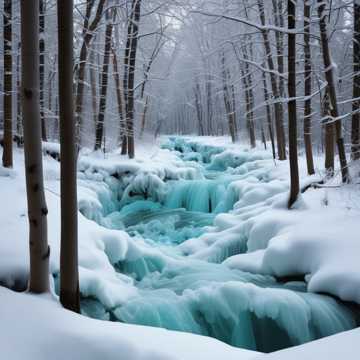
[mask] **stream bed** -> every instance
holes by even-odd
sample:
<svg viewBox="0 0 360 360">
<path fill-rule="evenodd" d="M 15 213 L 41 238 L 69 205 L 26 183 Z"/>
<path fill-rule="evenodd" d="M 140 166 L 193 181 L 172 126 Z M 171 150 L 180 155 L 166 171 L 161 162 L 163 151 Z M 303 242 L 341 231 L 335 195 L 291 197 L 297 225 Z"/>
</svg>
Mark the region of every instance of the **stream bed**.
<svg viewBox="0 0 360 360">
<path fill-rule="evenodd" d="M 245 153 L 234 157 L 221 147 L 211 146 L 197 146 L 182 139 L 170 138 L 164 147 L 175 152 L 181 161 L 195 167 L 201 176 L 194 179 L 167 180 L 167 191 L 155 195 L 150 191 L 123 190 L 116 206 L 112 206 L 100 224 L 112 229 L 125 231 L 136 241 L 144 242 L 151 250 L 144 256 L 135 256 L 113 265 L 117 271 L 132 278 L 138 290 L 137 295 L 121 306 L 109 309 L 93 298 L 82 298 L 82 309 L 84 314 L 99 319 L 165 328 L 213 337 L 234 346 L 264 352 L 269 352 L 296 345 L 353 328 L 358 325 L 357 313 L 352 307 L 326 295 L 307 293 L 305 282 L 297 281 L 279 282 L 273 277 L 230 269 L 221 263 L 226 257 L 247 251 L 246 245 L 235 245 L 231 248 L 223 249 L 223 253 L 217 260 L 209 261 L 190 255 L 184 245 L 190 238 L 192 242 L 209 232 L 214 232 L 214 220 L 217 215 L 231 212 L 240 195 L 230 184 L 254 177 L 260 185 L 268 182 L 267 171 L 260 166 L 262 158 Z"/>
</svg>

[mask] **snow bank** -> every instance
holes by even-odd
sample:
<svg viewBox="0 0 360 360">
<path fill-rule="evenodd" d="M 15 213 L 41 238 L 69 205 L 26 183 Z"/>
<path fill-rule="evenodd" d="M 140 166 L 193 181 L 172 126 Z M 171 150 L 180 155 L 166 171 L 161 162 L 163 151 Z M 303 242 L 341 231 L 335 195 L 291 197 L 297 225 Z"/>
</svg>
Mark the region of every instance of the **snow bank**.
<svg viewBox="0 0 360 360">
<path fill-rule="evenodd" d="M 333 360 L 343 359 L 350 360 L 357 360 L 359 356 L 355 344 L 359 343 L 360 337 L 360 329 L 349 331 L 309 343 L 304 345 L 284 350 L 270 354 L 257 357 L 256 360 L 316 360 L 322 359 Z"/>
<path fill-rule="evenodd" d="M 206 358 L 210 360 L 216 360 L 223 356 L 230 360 L 247 360 L 256 357 L 257 353 L 233 348 L 213 339 L 188 334 L 172 332 L 166 330 L 99 321 L 84 317 L 65 310 L 53 299 L 49 296 L 37 296 L 15 293 L 0 286 L 0 308 L 1 328 L 0 345 L 2 357 L 7 360 L 46 360 L 50 359 L 55 360 L 71 359 L 82 360 L 97 360 L 101 359 L 116 360 L 120 357 L 124 359 L 141 360 L 192 360 L 199 359 L 199 354 L 206 354 Z"/>
<path fill-rule="evenodd" d="M 312 292 L 329 293 L 347 301 L 353 301 L 360 304 L 360 264 L 357 257 L 360 252 L 360 246 L 358 234 L 358 225 L 360 213 L 357 209 L 349 209 L 341 208 L 341 203 L 334 203 L 330 201 L 328 205 L 324 205 L 323 198 L 326 193 L 322 190 L 309 190 L 303 197 L 303 202 L 308 205 L 306 210 L 295 210 L 289 211 L 275 208 L 263 215 L 256 218 L 256 225 L 253 225 L 248 241 L 248 250 L 255 251 L 247 254 L 240 254 L 226 260 L 225 264 L 230 267 L 258 273 L 274 275 L 278 277 L 298 276 L 304 276 L 308 284 L 308 290 Z M 338 196 L 352 190 L 345 188 L 337 191 Z"/>
</svg>

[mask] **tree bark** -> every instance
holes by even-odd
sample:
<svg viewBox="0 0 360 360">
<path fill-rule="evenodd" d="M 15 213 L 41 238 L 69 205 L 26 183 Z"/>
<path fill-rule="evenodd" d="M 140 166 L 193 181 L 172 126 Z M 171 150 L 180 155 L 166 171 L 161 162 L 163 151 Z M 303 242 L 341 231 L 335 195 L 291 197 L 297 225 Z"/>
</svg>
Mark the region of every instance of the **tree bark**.
<svg viewBox="0 0 360 360">
<path fill-rule="evenodd" d="M 253 85 L 252 76 L 250 70 L 249 63 L 245 61 L 245 71 L 243 74 L 245 88 L 246 100 L 246 107 L 247 111 L 246 113 L 247 121 L 247 125 L 249 133 L 250 144 L 252 148 L 256 147 L 255 123 L 254 116 L 254 109 L 255 103 L 253 91 Z M 243 55 L 246 60 L 250 60 L 247 50 L 245 46 L 243 46 Z"/>
<path fill-rule="evenodd" d="M 307 170 L 309 175 L 315 174 L 312 146 L 312 128 L 311 124 L 312 108 L 312 102 L 311 98 L 312 88 L 312 69 L 311 58 L 310 35 L 311 30 L 310 27 L 311 5 L 306 1 L 304 1 L 304 91 L 305 100 L 304 107 L 304 141 L 306 154 L 307 166 Z"/>
<path fill-rule="evenodd" d="M 327 1 L 322 0 L 318 0 L 318 14 L 320 21 L 320 31 L 322 51 L 323 59 L 325 70 L 325 74 L 326 80 L 328 84 L 329 96 L 331 107 L 331 113 L 332 119 L 335 123 L 335 128 L 336 140 L 339 157 L 342 176 L 342 180 L 345 184 L 345 182 L 349 181 L 349 175 L 345 150 L 344 141 L 342 133 L 342 123 L 339 117 L 337 99 L 333 70 L 333 65 L 331 59 L 330 51 L 327 32 L 327 22 L 325 13 L 325 9 Z"/>
<path fill-rule="evenodd" d="M 222 69 L 223 91 L 223 95 L 226 114 L 228 121 L 229 132 L 233 143 L 237 142 L 237 135 L 235 129 L 235 118 L 234 109 L 232 108 L 232 104 L 230 96 L 230 94 L 227 81 L 228 79 L 227 70 L 226 72 L 225 55 L 223 50 L 221 58 Z"/>
<path fill-rule="evenodd" d="M 323 116 L 325 120 L 324 130 L 325 144 L 325 162 L 326 176 L 331 178 L 334 174 L 335 160 L 335 133 L 334 124 L 332 120 L 330 106 L 329 91 L 327 86 L 323 101 Z"/>
<path fill-rule="evenodd" d="M 98 116 L 97 111 L 98 107 L 97 102 L 97 79 L 95 67 L 95 50 L 92 50 L 89 57 L 90 63 L 89 72 L 91 88 L 92 105 L 92 109 L 94 124 L 95 129 L 96 131 L 97 117 Z"/>
<path fill-rule="evenodd" d="M 272 91 L 273 95 L 275 99 L 274 107 L 275 113 L 275 124 L 277 140 L 277 144 L 278 156 L 279 160 L 286 160 L 286 143 L 284 127 L 283 116 L 283 109 L 282 105 L 280 101 L 280 94 L 279 89 L 277 84 L 277 80 L 274 72 L 275 68 L 272 56 L 271 48 L 270 44 L 268 31 L 262 30 L 261 32 L 263 39 L 266 54 L 266 58 L 268 63 L 268 67 L 270 71 L 270 75 Z M 258 4 L 260 19 L 262 26 L 266 25 L 265 17 L 265 13 L 263 0 L 258 0 L 257 2 Z"/>
<path fill-rule="evenodd" d="M 353 97 L 354 99 L 352 109 L 353 112 L 352 117 L 352 129 L 351 138 L 352 146 L 351 151 L 353 160 L 357 160 L 360 159 L 360 4 L 356 1 L 354 1 L 354 32 L 353 39 L 354 37 L 353 52 L 353 61 L 354 63 L 353 68 L 354 72 L 353 85 Z"/>
<path fill-rule="evenodd" d="M 130 158 L 134 158 L 135 156 L 134 115 L 134 84 L 135 80 L 136 60 L 138 44 L 139 23 L 141 15 L 141 0 L 133 0 L 132 11 L 133 14 L 130 20 L 132 24 L 130 33 L 128 35 L 130 42 L 128 61 L 126 101 L 126 113 L 127 135 L 128 154 Z"/>
<path fill-rule="evenodd" d="M 146 98 L 143 110 L 141 121 L 141 125 L 140 138 L 142 138 L 144 134 L 146 125 L 146 117 L 148 109 L 149 103 L 149 96 L 146 96 Z"/>
<path fill-rule="evenodd" d="M 12 120 L 13 115 L 12 112 L 12 0 L 4 0 L 3 29 L 4 27 L 4 41 L 3 45 L 4 53 L 4 90 L 3 101 L 4 123 L 3 155 L 2 160 L 3 166 L 9 168 L 13 167 L 13 143 Z"/>
<path fill-rule="evenodd" d="M 106 103 L 108 84 L 108 76 L 110 56 L 113 26 L 112 19 L 110 12 L 108 16 L 109 17 L 105 32 L 105 44 L 102 71 L 101 85 L 100 94 L 99 108 L 98 119 L 96 127 L 96 136 L 94 149 L 95 151 L 101 149 L 102 145 L 104 130 L 104 125 L 106 109 Z"/>
<path fill-rule="evenodd" d="M 199 136 L 204 136 L 205 134 L 203 120 L 203 115 L 201 101 L 201 92 L 200 85 L 198 81 L 196 81 L 196 85 L 194 90 L 195 102 L 196 112 L 198 123 L 198 130 Z"/>
<path fill-rule="evenodd" d="M 73 0 L 63 0 L 57 2 L 58 18 L 58 30 L 59 64 L 58 78 L 59 82 L 59 105 L 60 127 L 61 161 L 61 243 L 60 266 L 60 300 L 62 305 L 67 309 L 80 313 L 79 281 L 78 260 L 78 219 L 77 196 L 77 154 L 73 96 Z"/>
<path fill-rule="evenodd" d="M 46 121 L 44 111 L 44 88 L 45 66 L 45 4 L 44 0 L 39 0 L 39 27 L 40 37 L 39 41 L 40 57 L 40 114 L 41 118 L 42 138 L 43 141 L 47 141 L 47 134 Z"/>
<path fill-rule="evenodd" d="M 78 73 L 76 89 L 75 108 L 76 115 L 77 137 L 77 143 L 80 148 L 81 142 L 81 138 L 82 120 L 83 102 L 85 86 L 84 84 L 85 80 L 86 68 L 86 63 L 88 54 L 88 50 L 91 40 L 93 39 L 94 33 L 101 19 L 105 2 L 105 0 L 99 0 L 98 6 L 94 18 L 90 24 L 90 20 L 92 12 L 95 2 L 95 0 L 87 0 L 86 14 L 84 19 L 83 32 L 83 41 L 80 52 Z"/>
<path fill-rule="evenodd" d="M 297 116 L 296 85 L 296 35 L 292 32 L 288 34 L 288 93 L 289 97 L 288 106 L 289 140 L 289 151 L 290 173 L 291 182 L 290 187 L 290 195 L 288 204 L 288 208 L 291 209 L 298 197 L 300 188 L 299 181 L 298 155 L 297 150 Z M 296 27 L 296 0 L 288 0 L 288 30 L 293 31 Z"/>
<path fill-rule="evenodd" d="M 121 89 L 121 83 L 118 65 L 118 62 L 115 48 L 113 47 L 112 46 L 111 53 L 112 51 L 113 69 L 113 74 L 115 83 L 117 100 L 118 105 L 119 121 L 120 129 L 121 129 L 120 133 L 120 137 L 121 138 L 123 143 L 124 135 L 126 138 L 126 126 L 124 116 L 123 103 L 123 99 Z M 126 153 L 128 151 L 125 151 L 125 155 Z"/>
<path fill-rule="evenodd" d="M 272 119 L 271 108 L 269 104 L 269 96 L 267 87 L 266 74 L 267 73 L 263 72 L 262 75 L 264 94 L 264 98 L 266 109 L 267 122 L 269 135 L 271 141 L 273 158 L 276 159 L 275 140 L 274 142 L 273 126 Z"/>
<path fill-rule="evenodd" d="M 277 58 L 278 70 L 279 74 L 284 74 L 284 33 L 277 31 L 275 33 L 276 44 Z M 274 17 L 275 21 L 275 26 L 283 28 L 284 27 L 283 4 L 283 0 L 272 0 L 273 4 Z M 284 80 L 281 76 L 278 81 L 279 87 L 279 93 L 282 98 L 285 94 L 285 85 Z"/>
<path fill-rule="evenodd" d="M 17 146 L 19 147 L 23 147 L 23 121 L 21 111 L 21 92 L 19 91 L 21 88 L 21 44 L 19 41 L 18 45 L 17 58 L 16 71 L 17 75 L 16 80 L 16 86 L 18 90 L 17 95 L 17 111 L 16 124 L 16 128 Z"/>
<path fill-rule="evenodd" d="M 41 293 L 49 291 L 49 262 L 50 250 L 47 239 L 47 209 L 44 188 L 42 158 L 41 129 L 39 86 L 40 77 L 39 68 L 39 0 L 21 0 L 21 32 L 22 54 L 22 105 L 24 125 L 25 168 L 29 225 L 30 267 L 29 292 Z"/>
</svg>

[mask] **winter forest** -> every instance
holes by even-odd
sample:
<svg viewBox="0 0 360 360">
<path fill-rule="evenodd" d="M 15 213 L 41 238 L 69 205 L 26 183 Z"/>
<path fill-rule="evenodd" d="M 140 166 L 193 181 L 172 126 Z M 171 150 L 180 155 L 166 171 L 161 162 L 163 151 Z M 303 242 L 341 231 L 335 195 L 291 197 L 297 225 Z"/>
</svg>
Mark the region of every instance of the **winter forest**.
<svg viewBox="0 0 360 360">
<path fill-rule="evenodd" d="M 287 360 L 358 359 L 360 331 L 360 0 L 0 0 L 0 358 L 6 360 L 199 360 Z"/>
</svg>

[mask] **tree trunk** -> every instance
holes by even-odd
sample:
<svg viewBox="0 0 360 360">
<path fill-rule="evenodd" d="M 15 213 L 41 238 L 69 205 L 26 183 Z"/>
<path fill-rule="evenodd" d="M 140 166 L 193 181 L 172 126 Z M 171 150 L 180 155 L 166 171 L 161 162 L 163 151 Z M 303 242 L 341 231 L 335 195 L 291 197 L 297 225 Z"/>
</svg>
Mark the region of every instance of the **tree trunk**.
<svg viewBox="0 0 360 360">
<path fill-rule="evenodd" d="M 353 111 L 352 118 L 352 131 L 351 135 L 352 145 L 351 151 L 353 160 L 357 160 L 360 159 L 360 4 L 356 1 L 354 1 L 354 29 L 353 60 L 354 64 L 353 93 L 353 98 L 354 98 L 352 110 Z"/>
<path fill-rule="evenodd" d="M 49 262 L 50 250 L 47 239 L 47 209 L 45 197 L 43 177 L 41 131 L 39 88 L 40 77 L 39 68 L 39 0 L 21 0 L 21 32 L 22 54 L 22 110 L 24 121 L 25 168 L 29 225 L 30 265 L 29 292 L 41 293 L 49 291 Z"/>
<path fill-rule="evenodd" d="M 4 41 L 3 45 L 4 53 L 4 89 L 3 102 L 4 124 L 3 154 L 2 161 L 4 167 L 11 168 L 13 165 L 13 143 L 12 120 L 12 0 L 4 0 L 3 29 L 4 27 Z"/>
<path fill-rule="evenodd" d="M 255 104 L 253 90 L 253 84 L 252 77 L 249 65 L 247 61 L 245 63 L 245 69 L 242 73 L 243 81 L 245 89 L 246 107 L 247 128 L 248 128 L 250 143 L 251 147 L 254 148 L 256 147 L 255 122 L 254 119 L 254 108 Z M 249 55 L 247 51 L 246 46 L 242 46 L 242 52 L 245 60 L 249 60 L 250 60 Z"/>
<path fill-rule="evenodd" d="M 110 12 L 108 22 L 106 26 L 105 37 L 105 44 L 102 71 L 101 85 L 100 94 L 99 108 L 98 119 L 96 129 L 96 135 L 94 151 L 101 149 L 103 139 L 104 129 L 104 125 L 106 109 L 106 103 L 108 84 L 108 76 L 110 56 L 112 36 L 112 31 L 113 27 L 112 18 Z"/>
<path fill-rule="evenodd" d="M 304 1 L 304 88 L 305 92 L 304 94 L 305 98 L 304 109 L 304 141 L 306 153 L 307 167 L 308 174 L 311 175 L 315 174 L 312 146 L 312 128 L 311 124 L 312 108 L 312 102 L 311 98 L 312 88 L 312 69 L 311 58 L 310 35 L 311 30 L 310 27 L 311 5 L 306 1 Z"/>
<path fill-rule="evenodd" d="M 146 96 L 146 98 L 144 106 L 142 115 L 141 124 L 140 138 L 142 138 L 144 134 L 146 125 L 146 117 L 148 109 L 149 103 L 149 96 Z"/>
<path fill-rule="evenodd" d="M 127 35 L 130 37 L 130 43 L 128 61 L 128 69 L 127 73 L 128 79 L 127 83 L 126 106 L 126 113 L 127 135 L 128 154 L 130 158 L 134 158 L 135 156 L 134 116 L 134 84 L 135 80 L 136 60 L 138 44 L 139 23 L 141 15 L 141 0 L 133 0 L 133 4 L 132 6 L 133 12 L 133 16 L 130 21 L 132 22 L 131 32 Z"/>
<path fill-rule="evenodd" d="M 272 55 L 268 31 L 263 29 L 261 32 L 263 39 L 268 65 L 270 72 L 271 84 L 272 88 L 272 92 L 275 99 L 274 107 L 275 113 L 275 120 L 277 140 L 277 147 L 279 160 L 286 160 L 286 144 L 284 127 L 283 116 L 283 109 L 282 105 L 280 101 L 280 94 L 279 89 L 277 84 L 277 80 L 274 71 L 275 69 L 273 60 Z M 265 17 L 265 13 L 263 0 L 258 0 L 258 4 L 260 19 L 262 26 L 266 25 Z"/>
<path fill-rule="evenodd" d="M 18 90 L 17 93 L 17 111 L 16 124 L 16 128 L 17 146 L 19 147 L 23 147 L 23 121 L 21 111 L 21 92 L 19 91 L 21 87 L 21 44 L 19 41 L 18 45 L 17 58 L 17 62 L 16 66 L 17 70 L 16 86 Z"/>
<path fill-rule="evenodd" d="M 336 140 L 340 162 L 341 171 L 342 175 L 342 180 L 345 184 L 345 182 L 349 181 L 349 175 L 345 150 L 344 141 L 342 133 L 342 123 L 339 117 L 335 83 L 334 81 L 333 66 L 331 59 L 330 51 L 329 47 L 327 31 L 327 22 L 325 13 L 325 9 L 327 1 L 322 0 L 318 0 L 318 14 L 320 21 L 320 32 L 322 49 L 323 59 L 325 71 L 326 80 L 328 84 L 329 96 L 331 107 L 331 114 L 332 118 L 335 123 L 335 128 Z"/>
<path fill-rule="evenodd" d="M 76 91 L 75 106 L 77 133 L 77 143 L 80 148 L 81 142 L 82 118 L 83 105 L 84 91 L 85 87 L 84 83 L 85 81 L 86 67 L 86 63 L 88 54 L 88 50 L 91 40 L 93 39 L 94 33 L 101 19 L 105 2 L 105 0 L 99 0 L 99 1 L 95 16 L 90 24 L 90 19 L 91 15 L 95 2 L 94 0 L 87 0 L 87 4 L 86 13 L 84 20 L 83 31 L 83 41 L 80 52 L 78 73 L 77 80 Z"/>
<path fill-rule="evenodd" d="M 98 116 L 97 111 L 98 107 L 97 102 L 97 79 L 95 67 L 95 50 L 92 50 L 90 56 L 90 63 L 89 72 L 91 88 L 92 105 L 92 109 L 94 124 L 95 129 L 96 131 L 97 117 Z"/>
<path fill-rule="evenodd" d="M 44 88 L 45 66 L 45 4 L 44 0 L 39 0 L 39 27 L 40 37 L 39 41 L 40 57 L 40 114 L 41 118 L 42 140 L 47 142 L 47 136 L 46 121 L 44 113 Z"/>
<path fill-rule="evenodd" d="M 196 81 L 196 85 L 194 90 L 195 100 L 196 113 L 198 122 L 198 131 L 200 136 L 204 136 L 205 134 L 203 120 L 202 112 L 201 99 L 201 91 L 200 86 L 198 81 Z"/>
<path fill-rule="evenodd" d="M 288 106 L 289 140 L 289 151 L 290 173 L 291 180 L 290 189 L 290 196 L 288 204 L 288 208 L 291 209 L 298 197 L 300 187 L 299 182 L 298 153 L 297 155 L 297 117 L 296 84 L 296 37 L 295 33 L 288 33 L 288 93 L 289 97 Z M 288 30 L 293 31 L 296 27 L 296 0 L 288 0 Z"/>
<path fill-rule="evenodd" d="M 121 89 L 121 84 L 119 71 L 116 51 L 113 46 L 111 50 L 112 51 L 113 69 L 113 73 L 116 90 L 117 101 L 118 105 L 119 121 L 120 128 L 121 130 L 120 134 L 120 138 L 123 142 L 124 137 L 126 137 L 126 126 L 124 117 L 123 106 L 123 99 Z M 125 153 L 126 155 L 126 150 Z"/>
<path fill-rule="evenodd" d="M 279 74 L 284 74 L 284 33 L 277 31 L 275 33 L 276 44 L 277 58 L 278 70 Z M 283 4 L 283 0 L 272 0 L 273 4 L 274 17 L 275 21 L 275 26 L 282 28 L 284 27 Z M 284 80 L 281 76 L 278 81 L 279 87 L 279 93 L 281 97 L 285 97 L 285 85 Z"/>
<path fill-rule="evenodd" d="M 60 301 L 65 308 L 80 313 L 78 258 L 78 227 L 77 188 L 77 154 L 75 124 L 73 98 L 73 0 L 63 0 L 57 2 L 58 18 L 58 27 L 59 69 L 58 73 L 59 79 L 59 104 L 60 126 L 61 162 L 61 243 L 60 266 Z"/>
<path fill-rule="evenodd" d="M 237 137 L 235 132 L 234 113 L 234 109 L 232 109 L 230 95 L 227 81 L 228 79 L 225 62 L 225 55 L 223 51 L 222 53 L 221 60 L 222 68 L 223 90 L 223 95 L 226 114 L 228 121 L 229 132 L 233 143 L 237 142 Z"/>
<path fill-rule="evenodd" d="M 269 96 L 267 87 L 266 74 L 267 73 L 263 72 L 262 75 L 264 94 L 264 98 L 266 109 L 267 121 L 269 136 L 271 141 L 273 158 L 276 159 L 275 141 L 274 140 L 273 128 L 272 119 L 271 108 L 269 104 Z"/>
<path fill-rule="evenodd" d="M 335 151 L 334 147 L 335 143 L 335 133 L 334 124 L 331 117 L 329 94 L 328 87 L 323 100 L 323 116 L 326 122 L 324 126 L 325 130 L 325 134 L 324 135 L 325 139 L 324 144 L 325 142 L 325 162 L 326 176 L 331 178 L 334 174 L 335 158 L 334 160 L 335 155 Z"/>
</svg>

